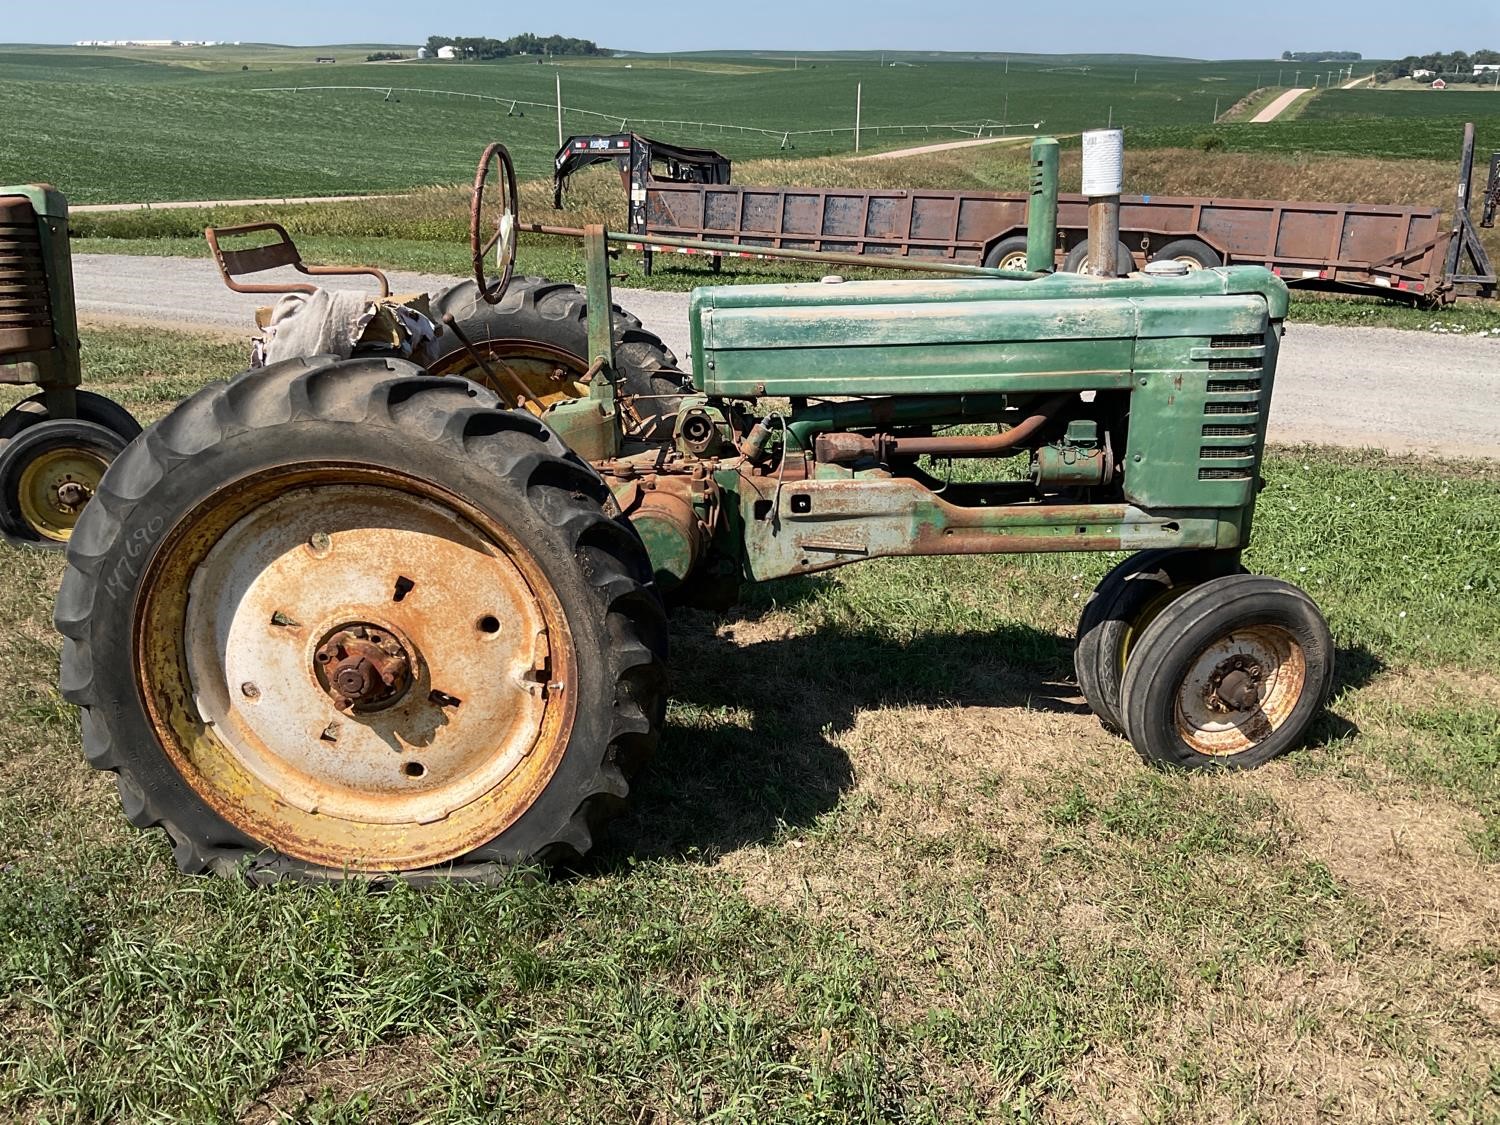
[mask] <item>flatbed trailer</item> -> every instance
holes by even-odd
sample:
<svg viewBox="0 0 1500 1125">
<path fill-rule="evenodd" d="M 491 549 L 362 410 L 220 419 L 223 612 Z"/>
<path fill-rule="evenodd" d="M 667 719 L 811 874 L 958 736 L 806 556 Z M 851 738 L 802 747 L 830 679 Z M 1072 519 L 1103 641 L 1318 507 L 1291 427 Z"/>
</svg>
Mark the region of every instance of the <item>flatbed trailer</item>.
<svg viewBox="0 0 1500 1125">
<path fill-rule="evenodd" d="M 735 244 L 749 258 L 761 247 L 945 260 L 960 264 L 1025 268 L 1026 194 L 960 191 L 745 186 L 730 183 L 731 162 L 718 152 L 666 144 L 633 133 L 570 137 L 555 159 L 554 202 L 559 208 L 569 176 L 592 164 L 614 162 L 629 196 L 628 233 L 653 237 Z M 1397 205 L 1128 195 L 1121 202 L 1121 266 L 1136 268 L 1154 259 L 1176 258 L 1194 266 L 1258 264 L 1295 286 L 1336 291 L 1375 292 L 1420 303 L 1446 303 L 1461 295 L 1495 297 L 1498 278 L 1469 215 L 1469 188 L 1473 170 L 1474 128 L 1466 126 L 1454 218 L 1445 224 L 1442 211 Z M 1055 265 L 1065 270 L 1078 268 L 1086 255 L 1087 198 L 1064 194 L 1059 200 Z M 1481 226 L 1491 226 L 1500 189 L 1500 155 L 1492 157 Z M 635 243 L 649 275 L 656 249 Z M 678 253 L 710 253 L 717 271 L 720 253 L 679 249 Z"/>
</svg>

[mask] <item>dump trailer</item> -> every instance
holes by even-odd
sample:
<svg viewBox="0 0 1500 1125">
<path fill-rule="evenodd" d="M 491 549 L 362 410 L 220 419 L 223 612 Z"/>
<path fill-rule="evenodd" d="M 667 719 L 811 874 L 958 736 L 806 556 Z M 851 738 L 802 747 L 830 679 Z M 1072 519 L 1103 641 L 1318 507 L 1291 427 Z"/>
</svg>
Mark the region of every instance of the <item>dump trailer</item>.
<svg viewBox="0 0 1500 1125">
<path fill-rule="evenodd" d="M 1025 261 L 1027 195 L 971 191 L 777 187 L 731 185 L 729 159 L 714 151 L 685 149 L 632 134 L 573 138 L 557 153 L 553 199 L 560 208 L 568 178 L 584 167 L 611 160 L 618 167 L 629 197 L 630 234 L 732 243 L 751 257 L 769 248 L 932 259 L 1015 269 Z M 1446 303 L 1461 295 L 1494 297 L 1497 276 L 1469 216 L 1468 189 L 1473 170 L 1474 129 L 1465 128 L 1456 215 L 1446 224 L 1442 211 L 1398 205 L 1130 195 L 1122 200 L 1117 272 L 1124 273 L 1154 260 L 1179 260 L 1194 269 L 1233 264 L 1260 264 L 1292 286 L 1325 290 L 1392 294 L 1423 303 Z M 1087 258 L 1087 197 L 1065 194 L 1059 199 L 1056 262 L 1063 271 L 1082 272 Z M 1494 156 L 1485 193 L 1485 227 L 1493 224 L 1494 199 L 1500 191 L 1500 154 Z M 638 242 L 649 275 L 655 250 Z M 716 270 L 723 255 L 712 254 Z"/>
</svg>

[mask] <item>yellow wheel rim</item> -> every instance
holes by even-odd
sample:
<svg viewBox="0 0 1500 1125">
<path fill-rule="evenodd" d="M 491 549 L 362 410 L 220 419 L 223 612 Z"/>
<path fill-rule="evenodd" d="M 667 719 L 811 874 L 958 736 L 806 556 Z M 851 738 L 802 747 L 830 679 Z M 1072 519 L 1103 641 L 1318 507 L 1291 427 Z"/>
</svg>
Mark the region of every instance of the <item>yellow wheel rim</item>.
<svg viewBox="0 0 1500 1125">
<path fill-rule="evenodd" d="M 41 452 L 23 468 L 18 481 L 18 505 L 25 524 L 40 537 L 55 542 L 68 542 L 84 506 L 96 492 L 109 463 L 102 454 L 82 447 L 61 446 Z"/>
<path fill-rule="evenodd" d="M 373 467 L 305 465 L 270 471 L 207 498 L 172 531 L 145 574 L 134 648 L 137 678 L 155 731 L 179 775 L 211 808 L 246 835 L 288 856 L 335 870 L 369 872 L 409 870 L 455 860 L 502 833 L 533 805 L 553 776 L 571 736 L 578 690 L 574 644 L 558 597 L 533 556 L 510 532 L 440 487 Z"/>
<path fill-rule="evenodd" d="M 510 408 L 520 407 L 539 415 L 556 403 L 585 397 L 589 388 L 580 380 L 589 365 L 565 350 L 535 341 L 501 339 L 474 343 L 484 365 L 477 363 L 467 349 L 460 349 L 427 369 L 430 375 L 464 377 L 493 391 Z"/>
<path fill-rule="evenodd" d="M 1191 749 L 1207 756 L 1228 757 L 1254 749 L 1287 722 L 1306 690 L 1307 668 L 1306 656 L 1293 634 L 1278 626 L 1262 625 L 1234 630 L 1205 647 L 1195 658 L 1179 686 L 1174 714 L 1178 733 Z"/>
<path fill-rule="evenodd" d="M 1001 257 L 997 268 L 1008 270 L 1025 271 L 1028 267 L 1028 257 L 1026 251 L 1013 251 Z"/>
</svg>

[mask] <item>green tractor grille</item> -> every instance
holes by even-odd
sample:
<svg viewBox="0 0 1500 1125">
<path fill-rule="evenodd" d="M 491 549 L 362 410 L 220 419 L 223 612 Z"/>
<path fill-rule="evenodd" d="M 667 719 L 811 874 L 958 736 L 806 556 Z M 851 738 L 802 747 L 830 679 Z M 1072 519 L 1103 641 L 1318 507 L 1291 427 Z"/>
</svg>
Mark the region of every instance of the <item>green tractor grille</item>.
<svg viewBox="0 0 1500 1125">
<path fill-rule="evenodd" d="M 1209 359 L 1204 415 L 1213 419 L 1202 424 L 1198 474 L 1199 481 L 1249 481 L 1253 479 L 1262 427 L 1262 376 L 1265 349 L 1263 336 L 1212 336 L 1209 351 L 1235 350 L 1235 356 Z"/>
<path fill-rule="evenodd" d="M 54 337 L 47 277 L 36 213 L 29 200 L 23 197 L 0 197 L 0 354 L 46 351 L 54 346 Z"/>
</svg>

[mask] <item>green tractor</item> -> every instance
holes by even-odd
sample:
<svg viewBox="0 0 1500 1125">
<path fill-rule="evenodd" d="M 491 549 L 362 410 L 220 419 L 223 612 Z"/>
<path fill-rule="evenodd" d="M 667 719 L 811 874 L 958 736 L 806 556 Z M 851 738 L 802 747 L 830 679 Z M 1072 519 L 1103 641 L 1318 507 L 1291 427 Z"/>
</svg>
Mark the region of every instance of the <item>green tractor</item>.
<svg viewBox="0 0 1500 1125">
<path fill-rule="evenodd" d="M 384 355 L 291 359 L 201 390 L 131 444 L 110 468 L 73 535 L 55 616 L 64 641 L 62 691 L 81 708 L 87 761 L 114 774 L 129 819 L 166 830 L 182 869 L 275 878 L 485 878 L 514 863 L 566 861 L 585 854 L 661 737 L 667 694 L 668 600 L 731 600 L 740 586 L 890 556 L 1096 551 L 1134 551 L 1100 583 L 1083 612 L 1075 660 L 1090 707 L 1154 765 L 1253 768 L 1299 744 L 1328 696 L 1335 650 L 1319 609 L 1293 585 L 1243 572 L 1287 292 L 1266 270 L 1248 266 L 1115 279 L 1046 273 L 1056 232 L 1056 142 L 1037 142 L 1030 220 L 1034 274 L 909 262 L 960 277 L 701 288 L 691 298 L 692 385 L 667 369 L 631 379 L 621 374 L 619 317 L 610 297 L 609 244 L 640 237 L 581 230 L 587 265 L 587 362 L 565 369 L 571 392 L 541 396 L 507 353 L 463 330 L 463 318 L 507 303 L 518 229 L 516 218 L 513 172 L 503 146 L 490 146 L 475 182 L 471 306 L 444 318 L 469 380 Z M 953 475 L 941 467 L 962 458 L 976 467 Z M 504 188 L 485 200 L 492 166 Z"/>
<path fill-rule="evenodd" d="M 10 544 L 56 549 L 64 548 L 86 503 L 93 496 L 110 462 L 142 429 L 124 408 L 102 396 L 81 389 L 80 351 L 68 240 L 68 206 L 62 194 L 44 184 L 0 188 L 0 385 L 33 385 L 40 389 L 0 415 L 0 537 Z"/>
</svg>

